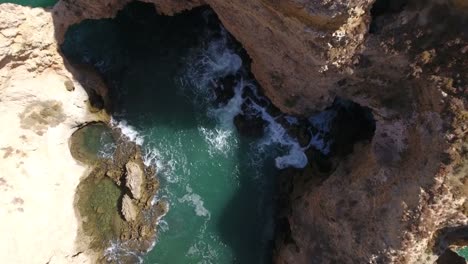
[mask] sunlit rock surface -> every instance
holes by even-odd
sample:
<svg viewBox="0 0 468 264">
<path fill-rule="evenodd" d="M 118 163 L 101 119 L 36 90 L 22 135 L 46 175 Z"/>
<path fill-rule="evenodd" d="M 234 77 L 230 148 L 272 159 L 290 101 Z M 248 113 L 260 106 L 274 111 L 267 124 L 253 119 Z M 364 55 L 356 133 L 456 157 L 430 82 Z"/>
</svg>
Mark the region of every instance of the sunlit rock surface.
<svg viewBox="0 0 468 264">
<path fill-rule="evenodd" d="M 335 95 L 352 100 L 373 110 L 376 121 L 376 131 L 371 143 L 354 146 L 354 152 L 342 160 L 321 184 L 304 180 L 313 178 L 315 171 L 310 169 L 284 176 L 292 178 L 292 188 L 288 195 L 290 211 L 285 217 L 289 230 L 288 239 L 277 241 L 276 263 L 324 263 L 334 261 L 346 263 L 387 262 L 417 263 L 434 261 L 444 250 L 431 247 L 439 231 L 445 227 L 466 225 L 468 221 L 465 211 L 467 163 L 467 63 L 468 43 L 465 1 L 410 1 L 398 8 L 375 11 L 371 20 L 372 1 L 247 1 L 229 1 L 205 0 L 218 15 L 226 27 L 244 46 L 252 59 L 252 70 L 265 92 L 279 108 L 285 111 L 308 115 L 331 104 Z M 53 34 L 60 43 L 68 26 L 86 18 L 113 17 L 128 1 L 82 1 L 60 1 L 51 13 L 1 5 L 2 33 L 0 41 L 4 43 L 0 66 L 5 77 L 14 74 L 10 70 L 16 62 L 10 58 L 30 59 L 31 63 L 21 63 L 28 75 L 52 66 L 60 68 L 61 63 L 50 63 L 58 59 Z M 162 13 L 172 14 L 202 4 L 196 1 L 153 1 Z M 32 30 L 37 33 L 17 36 L 17 30 Z M 25 17 L 45 20 L 29 24 Z M 49 41 L 36 41 L 40 37 Z M 10 154 L 15 152 L 5 146 Z"/>
</svg>

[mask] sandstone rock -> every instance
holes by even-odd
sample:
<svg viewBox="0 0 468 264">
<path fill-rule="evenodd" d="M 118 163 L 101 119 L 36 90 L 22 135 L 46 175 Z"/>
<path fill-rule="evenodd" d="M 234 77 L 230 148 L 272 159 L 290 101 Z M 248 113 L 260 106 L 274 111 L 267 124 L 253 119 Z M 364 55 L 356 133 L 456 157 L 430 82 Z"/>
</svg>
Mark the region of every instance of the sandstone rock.
<svg viewBox="0 0 468 264">
<path fill-rule="evenodd" d="M 294 247 L 286 241 L 279 244 L 275 258 L 278 263 L 307 263 L 314 262 L 362 263 L 375 262 L 392 263 L 420 263 L 434 234 L 446 226 L 467 225 L 468 219 L 458 208 L 468 199 L 460 190 L 460 177 L 454 169 L 455 165 L 468 163 L 459 145 L 466 141 L 466 98 L 467 62 L 465 56 L 468 43 L 466 20 L 459 19 L 461 10 L 452 10 L 447 2 L 463 7 L 466 1 L 418 1 L 404 12 L 384 14 L 377 33 L 368 34 L 373 0 L 304 1 L 300 0 L 273 1 L 269 0 L 205 0 L 219 16 L 225 26 L 244 46 L 252 59 L 253 72 L 267 95 L 281 110 L 305 115 L 329 105 L 335 95 L 352 100 L 372 109 L 377 123 L 376 133 L 370 144 L 358 146 L 320 186 L 311 186 L 296 178 L 287 218 Z M 50 13 L 21 9 L 10 5 L 0 5 L 6 11 L 1 13 L 0 56 L 0 74 L 0 84 L 10 83 L 11 70 L 25 69 L 34 75 L 50 68 L 63 68 L 53 35 L 61 42 L 66 29 L 71 25 L 87 18 L 113 17 L 129 0 L 80 1 L 61 0 Z M 155 3 L 160 12 L 170 14 L 204 4 L 200 1 L 147 0 Z M 420 53 L 433 49 L 437 57 L 421 61 Z M 442 87 L 432 80 L 436 78 L 454 80 Z M 456 129 L 461 129 L 460 136 L 447 139 Z M 449 17 L 450 24 L 441 19 Z"/>
<path fill-rule="evenodd" d="M 373 2 L 372 0 L 340 0 L 334 1 L 322 0 L 318 1 L 286 0 L 282 1 L 260 0 L 249 1 L 239 0 L 226 1 L 222 0 L 188 1 L 144 0 L 155 4 L 159 12 L 170 15 L 205 4 L 213 8 L 225 26 L 243 45 L 252 59 L 252 72 L 265 90 L 267 96 L 284 111 L 302 113 L 312 110 L 322 109 L 329 105 L 333 99 L 330 89 L 343 75 L 353 63 L 355 57 L 362 48 L 370 20 L 369 10 Z M 73 2 L 69 0 L 62 0 L 54 8 L 57 18 L 57 35 L 59 42 L 63 41 L 63 36 L 68 26 L 87 18 L 95 19 L 115 16 L 118 10 L 122 9 L 130 0 L 119 1 L 115 0 L 98 1 L 84 0 Z"/>
<path fill-rule="evenodd" d="M 70 154 L 67 142 L 78 124 L 99 120 L 99 118 L 88 113 L 84 101 L 88 98 L 81 85 L 76 85 L 74 92 L 68 92 L 64 80 L 73 78 L 60 54 L 54 34 L 54 24 L 52 13 L 43 9 L 7 4 L 3 0 L 0 6 L 0 119 L 4 123 L 0 132 L 0 157 L 5 157 L 0 163 L 1 179 L 8 183 L 8 188 L 2 188 L 0 198 L 1 209 L 0 242 L 0 258 L 2 263 L 93 263 L 87 243 L 78 238 L 80 222 L 77 217 L 74 205 L 76 189 L 87 168 L 77 163 Z M 10 202 L 19 196 L 25 202 L 21 205 Z M 49 195 L 38 195 L 39 190 Z M 9 153 L 9 149 L 17 150 Z"/>
<path fill-rule="evenodd" d="M 132 161 L 129 161 L 126 165 L 126 185 L 129 189 L 130 190 L 133 197 L 133 198 L 138 199 L 137 200 L 141 198 L 142 194 L 142 185 L 144 181 L 144 173 L 141 167 L 136 163 Z"/>
<path fill-rule="evenodd" d="M 270 0 L 220 0 L 190 1 L 148 0 L 156 5 L 160 12 L 170 14 L 206 3 L 211 6 L 225 26 L 242 44 L 252 59 L 252 71 L 268 97 L 283 111 L 307 115 L 330 105 L 336 95 L 372 109 L 376 122 L 376 132 L 370 144 L 358 146 L 320 186 L 311 186 L 298 179 L 294 187 L 287 218 L 291 230 L 290 239 L 279 244 L 274 261 L 278 263 L 364 263 L 373 262 L 417 263 L 425 253 L 430 239 L 437 230 L 449 225 L 467 224 L 468 218 L 456 207 L 467 199 L 452 191 L 458 180 L 452 174 L 453 166 L 460 161 L 459 141 L 467 140 L 465 135 L 457 142 L 448 142 L 443 138 L 445 134 L 463 126 L 467 120 L 458 117 L 467 107 L 466 97 L 467 61 L 462 59 L 467 47 L 466 22 L 447 3 L 451 2 L 463 7 L 465 1 L 408 1 L 408 9 L 400 13 L 396 10 L 381 13 L 371 21 L 372 0 L 305 1 L 301 0 L 274 1 Z M 82 0 L 73 2 L 61 0 L 55 8 L 57 25 L 56 32 L 59 43 L 68 26 L 86 18 L 111 17 L 128 2 L 114 0 L 100 1 Z M 448 87 L 438 87 L 433 77 L 454 79 Z M 432 48 L 437 56 L 421 60 L 420 54 Z M 371 22 L 379 27 L 376 33 L 368 33 Z M 456 22 L 449 25 L 439 17 L 449 17 Z M 314 177 L 313 172 L 307 171 L 306 179 Z M 441 200 L 452 201 L 442 207 Z M 294 241 L 293 247 L 287 242 Z"/>
<path fill-rule="evenodd" d="M 124 195 L 124 196 L 122 200 L 122 207 L 121 211 L 123 215 L 125 220 L 129 222 L 136 220 L 138 214 L 138 210 L 134 202 L 128 195 Z"/>
</svg>

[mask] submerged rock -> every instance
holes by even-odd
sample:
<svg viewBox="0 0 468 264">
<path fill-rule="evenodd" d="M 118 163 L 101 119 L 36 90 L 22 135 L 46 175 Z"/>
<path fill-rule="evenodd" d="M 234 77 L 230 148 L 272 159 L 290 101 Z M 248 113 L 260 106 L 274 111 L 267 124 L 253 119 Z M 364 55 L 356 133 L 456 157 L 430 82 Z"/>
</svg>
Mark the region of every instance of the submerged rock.
<svg viewBox="0 0 468 264">
<path fill-rule="evenodd" d="M 137 209 L 134 202 L 133 201 L 128 195 L 124 195 L 123 199 L 122 200 L 122 206 L 121 211 L 126 221 L 130 222 L 136 220 L 138 213 Z"/>
<path fill-rule="evenodd" d="M 133 161 L 129 161 L 125 166 L 126 170 L 126 185 L 129 189 L 134 199 L 140 199 L 142 190 L 143 178 L 144 173 L 142 169 L 138 164 Z"/>
</svg>

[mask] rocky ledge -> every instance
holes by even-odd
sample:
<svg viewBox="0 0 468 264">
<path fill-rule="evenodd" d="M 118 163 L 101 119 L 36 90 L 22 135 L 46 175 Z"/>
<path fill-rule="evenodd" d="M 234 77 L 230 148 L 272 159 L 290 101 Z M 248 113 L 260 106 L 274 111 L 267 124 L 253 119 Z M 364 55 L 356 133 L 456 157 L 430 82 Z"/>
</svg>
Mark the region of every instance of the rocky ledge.
<svg viewBox="0 0 468 264">
<path fill-rule="evenodd" d="M 356 144 L 350 154 L 336 158 L 334 165 L 324 174 L 312 163 L 304 170 L 286 172 L 280 181 L 287 187 L 282 196 L 286 208 L 280 217 L 284 228 L 278 238 L 274 260 L 277 263 L 360 263 L 377 262 L 418 263 L 435 261 L 448 246 L 444 243 L 433 243 L 441 239 L 447 227 L 462 227 L 468 225 L 466 188 L 468 83 L 468 40 L 467 3 L 462 0 L 423 1 L 417 0 L 397 1 L 375 0 L 304 1 L 296 0 L 274 1 L 263 0 L 243 1 L 239 0 L 227 1 L 218 0 L 190 1 L 147 0 L 154 3 L 159 12 L 168 14 L 206 4 L 214 10 L 224 25 L 242 44 L 252 59 L 252 71 L 267 95 L 281 111 L 307 116 L 330 105 L 337 96 L 357 103 L 372 110 L 376 123 L 375 133 L 368 142 Z M 62 39 L 66 28 L 71 24 L 86 18 L 113 17 L 128 1 L 60 1 L 55 8 L 56 21 L 66 21 L 57 24 L 58 40 Z"/>
<path fill-rule="evenodd" d="M 318 173 L 312 163 L 303 171 L 290 171 L 284 175 L 284 185 L 289 186 L 283 196 L 287 209 L 283 214 L 284 232 L 277 242 L 275 263 L 389 263 L 415 263 L 434 262 L 448 246 L 461 246 L 464 239 L 450 240 L 453 230 L 461 230 L 468 225 L 467 206 L 468 106 L 467 97 L 468 64 L 467 0 L 422 1 L 418 0 L 397 1 L 373 0 L 304 1 L 298 0 L 272 1 L 267 0 L 233 1 L 212 0 L 190 1 L 147 0 L 154 3 L 159 12 L 170 14 L 204 4 L 210 5 L 226 27 L 243 45 L 252 59 L 252 70 L 268 97 L 283 111 L 305 115 L 329 106 L 337 95 L 371 109 L 376 120 L 375 134 L 369 142 L 357 144 L 349 155 L 337 159 L 335 167 L 325 173 Z M 0 69 L 2 83 L 8 83 L 7 87 L 18 87 L 12 73 L 31 76 L 50 68 L 71 79 L 57 51 L 57 44 L 62 42 L 65 31 L 70 25 L 87 18 L 113 17 L 128 1 L 61 0 L 50 13 L 1 4 Z M 41 121 L 39 129 L 47 135 L 52 129 Z M 17 97 L 14 92 L 1 102 L 14 102 Z M 4 143 L 5 155 L 18 154 Z M 125 164 L 119 166 L 119 177 L 124 174 Z M 127 190 L 129 198 L 134 196 Z"/>
<path fill-rule="evenodd" d="M 84 131 L 98 125 L 105 126 L 105 124 L 92 123 L 81 128 L 74 133 L 71 138 L 70 148 L 74 157 L 90 166 L 90 172 L 78 187 L 75 200 L 77 211 L 82 223 L 79 241 L 86 241 L 94 252 L 95 260 L 100 263 L 106 260 L 111 263 L 115 262 L 112 250 L 130 250 L 136 253 L 126 257 L 128 259 L 118 259 L 119 263 L 133 263 L 138 261 L 138 253 L 142 254 L 152 247 L 155 240 L 157 220 L 168 210 L 165 201 L 155 201 L 154 198 L 159 186 L 154 166 L 145 166 L 142 159 L 140 147 L 121 134 L 120 129 L 107 127 L 114 139 L 115 148 L 110 148 L 111 154 L 88 156 L 82 154 L 91 152 L 84 149 L 84 142 L 92 140 L 88 137 L 102 137 L 102 133 L 90 134 Z"/>
</svg>

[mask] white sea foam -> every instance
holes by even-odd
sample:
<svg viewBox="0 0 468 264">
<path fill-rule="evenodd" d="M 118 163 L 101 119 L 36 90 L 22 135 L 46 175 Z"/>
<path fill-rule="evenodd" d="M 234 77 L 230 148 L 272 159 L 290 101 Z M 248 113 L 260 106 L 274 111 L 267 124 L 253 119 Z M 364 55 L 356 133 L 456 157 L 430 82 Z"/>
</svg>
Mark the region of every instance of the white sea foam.
<svg viewBox="0 0 468 264">
<path fill-rule="evenodd" d="M 156 167 L 159 171 L 159 168 L 162 168 L 161 156 L 159 152 L 156 148 L 145 147 L 144 149 L 143 147 L 143 161 L 145 166 L 149 166 L 152 165 Z"/>
<path fill-rule="evenodd" d="M 321 152 L 326 155 L 330 153 L 330 146 L 331 142 L 326 140 L 325 139 L 323 133 L 319 133 L 321 132 L 314 134 L 311 138 L 310 142 L 306 148 L 308 148 L 312 146 Z"/>
<path fill-rule="evenodd" d="M 227 155 L 231 149 L 231 145 L 233 144 L 230 139 L 232 138 L 232 131 L 219 128 L 210 129 L 202 127 L 198 127 L 199 131 L 203 136 L 204 139 L 209 146 L 209 153 L 212 158 L 215 153 L 219 153 Z"/>
<path fill-rule="evenodd" d="M 163 178 L 170 183 L 177 183 L 180 179 L 173 173 L 177 167 L 185 167 L 186 165 L 180 161 L 184 161 L 183 156 L 173 157 L 178 155 L 178 153 L 167 153 L 173 149 L 164 149 L 164 146 L 159 146 L 164 150 L 162 154 L 156 146 L 145 145 L 143 149 L 143 161 L 146 166 L 155 166 L 157 171 L 158 177 Z"/>
<path fill-rule="evenodd" d="M 185 74 L 186 79 L 185 83 L 196 87 L 196 96 L 202 95 L 205 103 L 215 99 L 211 91 L 212 87 L 211 83 L 215 80 L 230 75 L 240 73 L 242 65 L 242 60 L 235 52 L 229 49 L 227 45 L 228 37 L 224 34 L 221 38 L 210 42 L 205 49 L 192 58 L 193 62 Z M 260 101 L 269 101 L 258 95 L 257 87 L 251 83 L 244 81 L 242 77 L 234 89 L 234 95 L 227 104 L 219 108 L 212 108 L 208 110 L 208 115 L 217 120 L 218 128 L 208 130 L 205 128 L 199 128 L 205 139 L 210 146 L 210 149 L 225 153 L 230 147 L 229 139 L 232 131 L 235 130 L 233 121 L 235 116 L 242 112 L 242 106 L 245 100 L 242 95 L 245 88 L 249 88 Z M 250 110 L 257 113 L 267 122 L 266 135 L 258 145 L 260 150 L 266 150 L 266 146 L 270 146 L 278 144 L 288 149 L 288 154 L 280 157 L 276 158 L 276 166 L 281 169 L 288 167 L 304 168 L 308 161 L 303 150 L 297 142 L 287 134 L 286 130 L 262 107 L 252 101 Z M 287 121 L 291 123 L 297 123 L 297 119 L 287 115 Z"/>
<path fill-rule="evenodd" d="M 193 206 L 195 210 L 196 215 L 199 216 L 208 217 L 208 219 L 211 217 L 210 212 L 204 207 L 204 203 L 200 195 L 193 193 L 193 191 L 187 184 L 186 188 L 187 194 L 177 200 L 181 203 L 187 203 Z"/>
<path fill-rule="evenodd" d="M 242 94 L 246 85 L 250 85 L 244 82 L 241 78 L 234 88 L 234 96 L 229 100 L 227 104 L 222 107 L 209 109 L 208 114 L 216 119 L 221 127 L 232 130 L 235 129 L 234 124 L 234 119 L 238 114 L 242 112 L 242 104 L 244 103 L 244 99 L 242 98 Z"/>
<path fill-rule="evenodd" d="M 113 118 L 111 118 L 111 125 L 120 129 L 122 134 L 127 137 L 130 141 L 134 142 L 138 145 L 142 145 L 144 141 L 143 136 L 141 136 L 139 132 L 132 126 L 128 124 L 126 120 L 122 120 L 118 121 Z"/>
<path fill-rule="evenodd" d="M 137 263 L 143 263 L 143 258 L 133 250 L 132 251 L 131 246 L 129 246 L 127 242 L 115 241 L 111 241 L 109 247 L 104 250 L 104 256 L 106 257 L 107 261 L 114 263 L 121 263 L 121 260 L 123 256 L 133 256 L 136 260 L 137 258 Z"/>
<path fill-rule="evenodd" d="M 239 61 L 240 57 L 227 48 L 226 37 L 211 43 L 205 51 L 203 58 L 199 63 L 197 70 L 204 72 L 198 75 L 202 78 L 195 78 L 194 80 L 198 87 L 209 88 L 209 82 L 218 78 L 239 72 L 242 65 Z M 267 123 L 266 135 L 263 140 L 259 143 L 259 149 L 267 149 L 264 147 L 278 144 L 289 149 L 288 154 L 276 159 L 276 166 L 281 169 L 288 167 L 304 168 L 308 162 L 307 158 L 299 144 L 287 134 L 286 130 L 262 107 L 252 101 L 251 106 L 252 110 L 260 115 Z M 246 82 L 242 78 L 234 88 L 234 95 L 224 107 L 209 109 L 209 115 L 216 119 L 221 127 L 229 130 L 224 131 L 234 130 L 234 125 L 233 121 L 235 116 L 242 112 L 242 106 L 245 100 L 242 96 L 244 89 L 249 88 L 260 101 L 268 101 L 258 95 L 257 87 L 250 82 Z M 220 133 L 220 130 L 208 132 L 203 130 L 205 137 L 211 146 L 215 146 L 218 150 L 220 149 L 227 150 L 230 144 L 226 144 L 229 133 Z M 296 123 L 297 119 L 288 116 L 287 119 L 290 123 Z M 207 63 L 214 60 L 205 58 L 219 58 L 214 61 L 220 61 L 223 63 Z"/>
<path fill-rule="evenodd" d="M 114 153 L 116 149 L 116 144 L 113 142 L 105 142 L 106 138 L 106 134 L 102 134 L 100 140 L 101 147 L 98 152 L 98 156 L 103 158 L 110 159 L 112 158 Z M 108 135 L 109 137 L 111 136 L 109 135 Z"/>
<path fill-rule="evenodd" d="M 237 73 L 242 68 L 242 60 L 235 52 L 228 48 L 227 44 L 228 40 L 227 34 L 224 30 L 222 36 L 215 40 L 210 41 L 205 47 L 201 49 L 193 56 L 189 58 L 189 66 L 185 72 L 182 81 L 184 87 L 190 89 L 189 93 L 194 95 L 195 104 L 199 104 L 206 105 L 212 102 L 215 98 L 212 90 L 213 82 L 221 78 Z M 222 154 L 227 155 L 237 143 L 235 136 L 233 136 L 234 127 L 233 122 L 234 117 L 239 113 L 243 102 L 241 89 L 242 85 L 235 86 L 235 95 L 225 106 L 220 108 L 208 107 L 207 112 L 208 116 L 216 120 L 217 124 L 214 128 L 198 127 L 199 131 L 209 146 L 209 155 Z"/>
<path fill-rule="evenodd" d="M 317 132 L 313 134 L 313 135 L 309 144 L 307 147 L 312 146 L 321 152 L 326 155 L 330 153 L 330 146 L 332 142 L 331 140 L 326 140 L 326 135 L 330 132 L 333 119 L 337 116 L 337 112 L 331 108 L 330 110 L 326 110 L 312 116 L 308 119 L 310 124 L 315 128 L 316 128 Z"/>
<path fill-rule="evenodd" d="M 224 28 L 223 33 L 221 38 L 211 41 L 192 56 L 188 58 L 188 62 L 187 63 L 189 66 L 184 73 L 184 77 L 180 80 L 183 87 L 189 89 L 191 93 L 190 94 L 194 96 L 197 103 L 206 103 L 215 99 L 212 89 L 212 85 L 215 80 L 237 73 L 242 68 L 242 59 L 233 51 L 227 47 L 228 38 Z"/>
<path fill-rule="evenodd" d="M 217 260 L 218 257 L 220 252 L 219 252 L 208 243 L 205 243 L 201 241 L 198 241 L 192 245 L 191 246 L 188 250 L 186 254 L 186 256 L 188 256 L 194 258 L 198 258 L 202 259 L 198 261 L 197 264 L 212 264 L 219 263 Z"/>
<path fill-rule="evenodd" d="M 293 116 L 289 116 L 287 115 L 285 116 L 284 116 L 286 120 L 289 123 L 287 124 L 294 125 L 299 123 L 299 122 L 297 118 Z"/>
<path fill-rule="evenodd" d="M 265 108 L 260 106 L 254 102 L 250 106 L 252 111 L 257 113 L 261 116 L 263 120 L 267 122 L 267 126 L 265 130 L 266 134 L 263 138 L 258 144 L 259 149 L 265 151 L 267 146 L 271 146 L 277 144 L 287 148 L 288 152 L 286 155 L 275 158 L 275 164 L 277 168 L 282 169 L 289 167 L 299 168 L 303 168 L 307 165 L 308 161 L 307 157 L 297 141 L 290 136 L 287 132 L 275 119 L 275 118 L 268 113 Z"/>
</svg>

